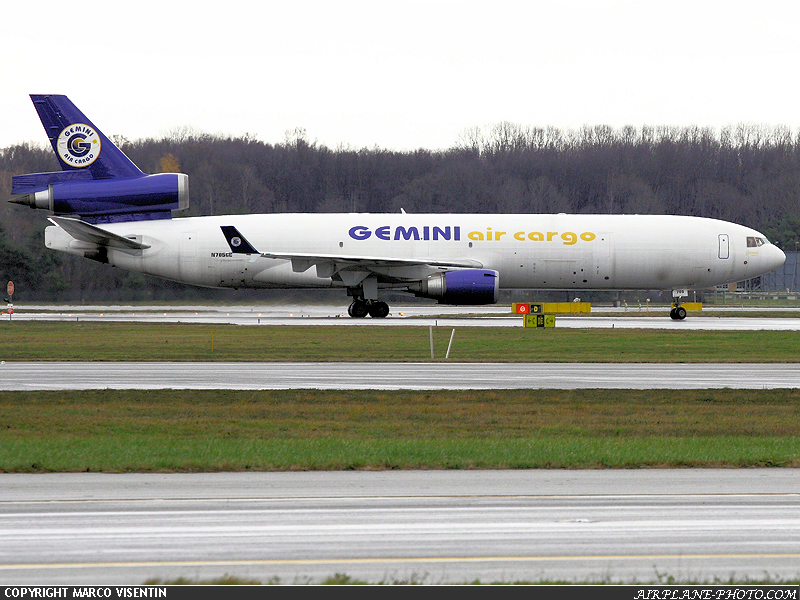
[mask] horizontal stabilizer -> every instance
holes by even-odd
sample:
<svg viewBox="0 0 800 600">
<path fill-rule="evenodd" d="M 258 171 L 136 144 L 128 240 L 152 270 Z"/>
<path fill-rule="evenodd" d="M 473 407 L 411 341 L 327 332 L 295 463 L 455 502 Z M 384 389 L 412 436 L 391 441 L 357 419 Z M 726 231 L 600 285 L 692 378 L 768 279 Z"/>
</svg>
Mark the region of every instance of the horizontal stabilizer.
<svg viewBox="0 0 800 600">
<path fill-rule="evenodd" d="M 140 250 L 149 248 L 150 246 L 129 238 L 118 235 L 81 220 L 73 218 L 53 216 L 48 219 L 63 229 L 74 238 L 83 241 L 109 247 L 128 249 Z"/>
<path fill-rule="evenodd" d="M 49 185 L 66 182 L 79 181 L 88 181 L 93 179 L 89 170 L 75 170 L 73 171 L 66 171 L 39 173 L 17 175 L 12 178 L 12 195 L 30 194 L 40 191 L 46 190 Z"/>
</svg>

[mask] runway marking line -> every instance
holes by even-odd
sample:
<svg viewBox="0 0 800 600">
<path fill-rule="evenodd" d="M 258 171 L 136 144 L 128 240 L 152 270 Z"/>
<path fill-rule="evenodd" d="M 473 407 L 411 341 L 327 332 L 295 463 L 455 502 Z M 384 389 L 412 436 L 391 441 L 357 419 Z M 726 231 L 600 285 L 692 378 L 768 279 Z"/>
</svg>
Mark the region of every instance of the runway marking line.
<svg viewBox="0 0 800 600">
<path fill-rule="evenodd" d="M 0 570 L 29 569 L 67 569 L 71 568 L 146 567 L 166 566 L 170 567 L 181 566 L 241 566 L 264 565 L 309 565 L 342 564 L 447 562 L 530 562 L 589 560 L 638 560 L 671 559 L 675 560 L 733 558 L 737 559 L 769 558 L 800 558 L 800 553 L 758 553 L 756 554 L 662 554 L 640 555 L 596 555 L 574 556 L 498 556 L 476 557 L 408 557 L 384 558 L 296 559 L 231 560 L 211 561 L 173 561 L 127 562 L 65 563 L 44 563 L 34 564 L 0 565 Z"/>
</svg>

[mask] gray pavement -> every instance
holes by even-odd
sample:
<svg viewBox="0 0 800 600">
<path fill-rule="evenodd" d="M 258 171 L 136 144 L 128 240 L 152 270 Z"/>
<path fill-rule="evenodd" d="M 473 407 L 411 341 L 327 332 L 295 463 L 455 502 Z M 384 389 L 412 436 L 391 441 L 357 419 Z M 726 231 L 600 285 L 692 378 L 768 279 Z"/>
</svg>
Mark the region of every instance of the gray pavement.
<svg viewBox="0 0 800 600">
<path fill-rule="evenodd" d="M 800 471 L 789 469 L 539 471 L 442 471 L 172 474 L 0 474 L 0 584 L 72 585 L 139 584 L 150 578 L 205 580 L 226 575 L 285 583 L 315 583 L 338 572 L 374 583 L 411 582 L 438 583 L 539 581 L 553 579 L 577 582 L 654 582 L 659 574 L 688 582 L 800 575 Z"/>
<path fill-rule="evenodd" d="M 753 389 L 800 388 L 800 367 L 796 364 L 761 364 L 755 363 L 707 364 L 567 363 L 282 363 L 141 363 L 119 362 L 14 362 L 0 362 L 0 390 L 175 389 L 380 389 L 384 390 L 489 389 L 706 389 L 714 388 Z"/>
</svg>

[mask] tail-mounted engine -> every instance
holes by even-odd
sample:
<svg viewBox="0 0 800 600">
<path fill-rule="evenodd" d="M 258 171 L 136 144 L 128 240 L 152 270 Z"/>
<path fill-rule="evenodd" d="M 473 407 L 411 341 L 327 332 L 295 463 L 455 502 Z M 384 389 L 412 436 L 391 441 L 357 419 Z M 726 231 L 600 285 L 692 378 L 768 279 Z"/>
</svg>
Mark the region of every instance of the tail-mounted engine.
<svg viewBox="0 0 800 600">
<path fill-rule="evenodd" d="M 180 173 L 162 173 L 137 177 L 94 180 L 87 170 L 32 174 L 16 176 L 12 178 L 12 202 L 50 211 L 59 216 L 78 216 L 89 223 L 166 218 L 170 218 L 171 211 L 185 209 L 189 206 L 188 176 Z"/>
</svg>

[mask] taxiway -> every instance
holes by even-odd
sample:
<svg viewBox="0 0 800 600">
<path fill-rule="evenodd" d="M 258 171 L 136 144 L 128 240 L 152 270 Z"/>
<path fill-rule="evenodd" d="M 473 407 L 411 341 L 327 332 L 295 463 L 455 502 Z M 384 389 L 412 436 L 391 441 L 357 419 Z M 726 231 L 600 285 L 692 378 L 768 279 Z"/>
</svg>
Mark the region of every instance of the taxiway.
<svg viewBox="0 0 800 600">
<path fill-rule="evenodd" d="M 0 362 L 0 390 L 179 389 L 227 389 L 250 390 L 283 389 L 369 389 L 392 390 L 489 389 L 707 389 L 715 388 L 758 389 L 800 388 L 800 368 L 795 364 L 735 363 L 731 364 L 557 363 L 311 363 L 262 362 L 210 363 L 108 362 L 6 362 Z"/>
<path fill-rule="evenodd" d="M 341 305 L 303 305 L 203 306 L 150 306 L 144 307 L 88 305 L 81 306 L 29 305 L 16 305 L 13 315 L 2 314 L 0 321 L 48 321 L 230 324 L 246 326 L 275 325 L 308 326 L 318 325 L 356 326 L 523 327 L 523 317 L 510 314 L 510 306 L 498 306 L 459 307 L 419 304 L 395 306 L 389 317 L 382 319 L 356 319 L 348 317 Z M 694 313 L 681 322 L 669 319 L 667 306 L 637 306 L 624 308 L 608 307 L 593 308 L 590 315 L 556 314 L 556 327 L 573 328 L 635 328 L 685 330 L 800 330 L 800 318 L 761 317 L 748 317 L 749 308 L 725 307 L 725 317 L 713 308 Z M 732 310 L 738 316 L 729 316 Z"/>
<path fill-rule="evenodd" d="M 201 581 L 228 575 L 264 582 L 315 583 L 338 573 L 373 583 L 414 582 L 427 584 L 561 580 L 575 582 L 657 582 L 659 576 L 698 582 L 798 577 L 800 566 L 800 471 L 795 469 L 705 470 L 653 470 L 539 471 L 433 471 L 161 474 L 0 474 L 0 583 L 7 585 L 126 585 L 182 577 Z"/>
</svg>

